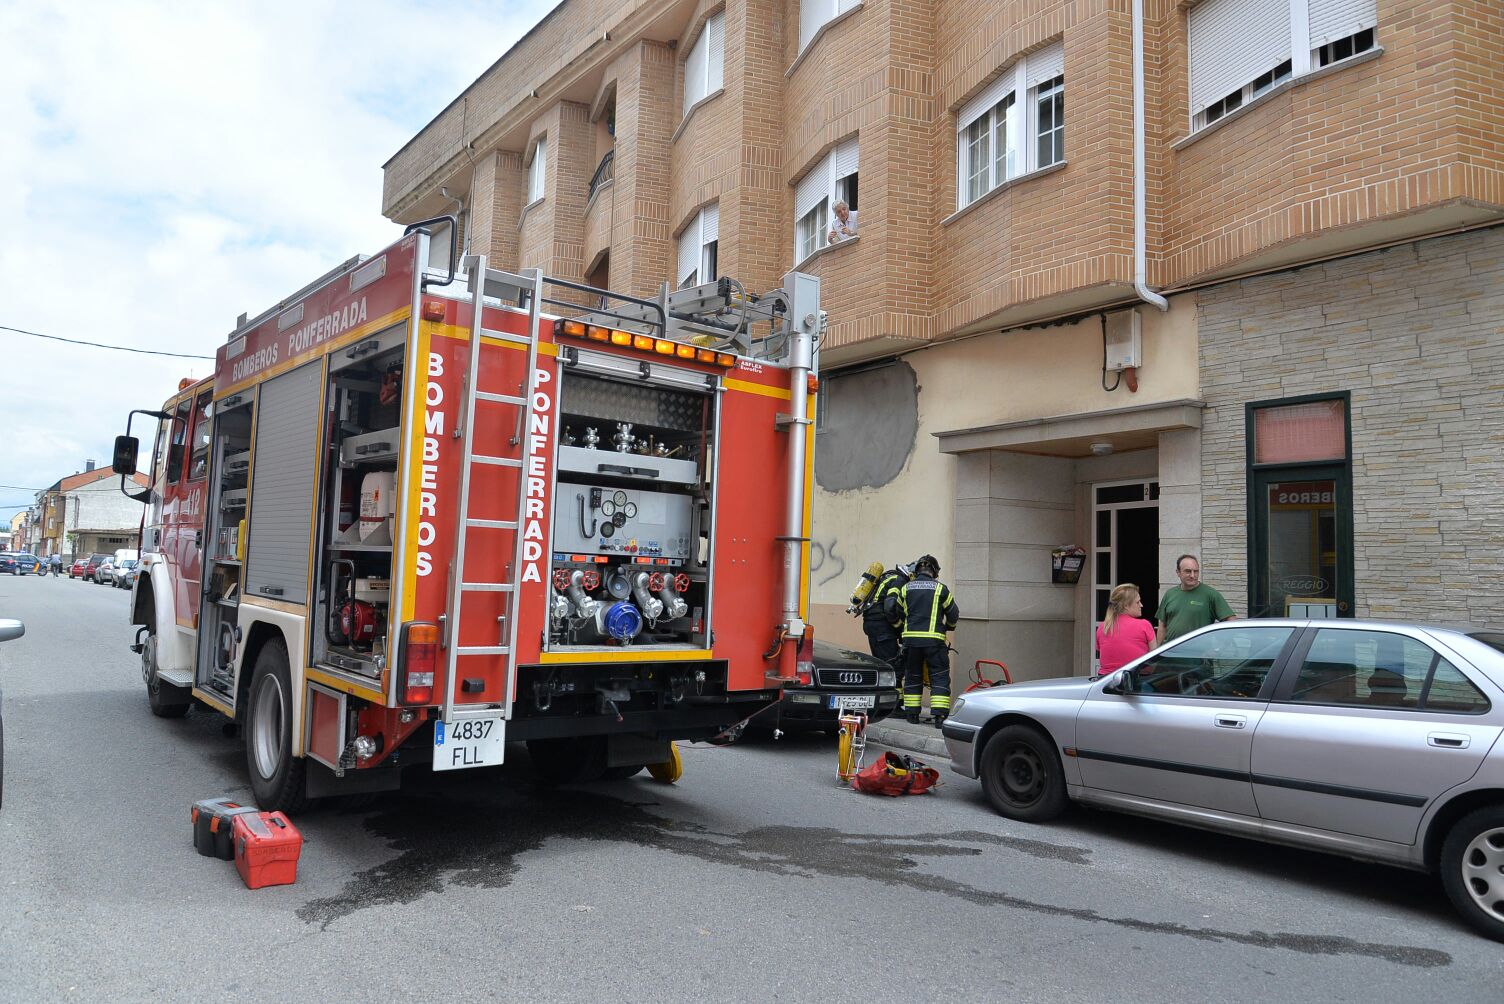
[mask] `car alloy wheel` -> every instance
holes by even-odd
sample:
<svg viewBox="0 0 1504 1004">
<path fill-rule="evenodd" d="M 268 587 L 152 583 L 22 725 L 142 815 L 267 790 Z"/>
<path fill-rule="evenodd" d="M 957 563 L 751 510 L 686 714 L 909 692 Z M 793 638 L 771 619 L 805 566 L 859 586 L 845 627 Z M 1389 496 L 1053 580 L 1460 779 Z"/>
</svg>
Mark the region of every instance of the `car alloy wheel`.
<svg viewBox="0 0 1504 1004">
<path fill-rule="evenodd" d="M 1474 903 L 1483 914 L 1504 926 L 1504 825 L 1477 834 L 1463 850 L 1460 864 L 1463 882 Z"/>
</svg>

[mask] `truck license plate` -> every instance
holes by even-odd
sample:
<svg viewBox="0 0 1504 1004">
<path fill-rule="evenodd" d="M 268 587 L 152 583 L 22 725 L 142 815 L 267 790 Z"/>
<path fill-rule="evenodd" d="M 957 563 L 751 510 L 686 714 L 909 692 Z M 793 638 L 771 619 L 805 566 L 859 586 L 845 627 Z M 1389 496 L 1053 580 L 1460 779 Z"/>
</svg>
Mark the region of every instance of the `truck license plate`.
<svg viewBox="0 0 1504 1004">
<path fill-rule="evenodd" d="M 432 769 L 436 771 L 500 765 L 504 760 L 504 721 L 499 713 L 493 716 L 468 718 L 453 722 L 435 721 Z"/>
<path fill-rule="evenodd" d="M 875 695 L 830 695 L 828 707 L 832 709 L 842 710 L 859 709 L 869 709 L 875 707 Z"/>
</svg>

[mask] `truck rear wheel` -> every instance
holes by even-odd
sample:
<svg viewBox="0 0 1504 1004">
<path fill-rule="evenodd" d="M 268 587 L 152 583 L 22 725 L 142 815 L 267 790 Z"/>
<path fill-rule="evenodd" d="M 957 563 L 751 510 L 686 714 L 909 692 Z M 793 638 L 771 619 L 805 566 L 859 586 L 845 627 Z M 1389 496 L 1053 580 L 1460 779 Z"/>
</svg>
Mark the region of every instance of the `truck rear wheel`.
<svg viewBox="0 0 1504 1004">
<path fill-rule="evenodd" d="M 163 681 L 157 674 L 157 660 L 158 646 L 154 622 L 148 626 L 148 633 L 143 643 L 141 655 L 143 677 L 147 690 L 150 709 L 153 715 L 162 718 L 181 718 L 188 712 L 191 702 L 191 694 L 187 689 Z"/>
<path fill-rule="evenodd" d="M 292 755 L 292 696 L 288 656 L 285 644 L 279 639 L 272 639 L 263 646 L 257 656 L 248 697 L 245 733 L 248 770 L 257 805 L 264 810 L 296 811 L 306 806 L 306 761 Z"/>
</svg>

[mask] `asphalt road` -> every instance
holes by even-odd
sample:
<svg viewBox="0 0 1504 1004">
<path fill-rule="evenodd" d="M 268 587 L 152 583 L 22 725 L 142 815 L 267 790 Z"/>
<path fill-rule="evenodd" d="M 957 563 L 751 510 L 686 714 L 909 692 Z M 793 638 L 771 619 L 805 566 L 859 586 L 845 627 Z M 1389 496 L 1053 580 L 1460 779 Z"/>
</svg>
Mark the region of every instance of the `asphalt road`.
<svg viewBox="0 0 1504 1004">
<path fill-rule="evenodd" d="M 917 997 L 1002 1001 L 1498 1000 L 1504 980 L 1504 947 L 1475 936 L 1454 919 L 1439 889 L 1419 875 L 1083 810 L 1048 828 L 1012 823 L 990 813 L 974 784 L 953 774 L 935 795 L 886 801 L 836 788 L 832 741 L 818 737 L 683 751 L 687 775 L 672 788 L 643 779 L 547 791 L 530 782 L 524 751 L 498 771 L 416 777 L 405 791 L 362 809 L 325 807 L 296 818 L 306 840 L 296 886 L 247 891 L 230 865 L 193 851 L 187 807 L 197 798 L 248 795 L 240 743 L 224 734 L 224 718 L 201 709 L 177 722 L 150 716 L 124 621 L 128 593 L 80 582 L 1 577 L 0 615 L 25 619 L 28 636 L 0 648 L 6 744 L 4 806 L 0 811 L 0 1000 L 623 1000 L 911 1000 Z"/>
</svg>

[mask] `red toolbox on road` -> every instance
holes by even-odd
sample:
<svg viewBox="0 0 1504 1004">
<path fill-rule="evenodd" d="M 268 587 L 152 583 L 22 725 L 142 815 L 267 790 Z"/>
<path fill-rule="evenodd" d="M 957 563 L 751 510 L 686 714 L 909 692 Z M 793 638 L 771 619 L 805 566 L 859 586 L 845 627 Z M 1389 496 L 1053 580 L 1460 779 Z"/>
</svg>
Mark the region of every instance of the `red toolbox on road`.
<svg viewBox="0 0 1504 1004">
<path fill-rule="evenodd" d="M 302 843 L 301 834 L 282 812 L 261 812 L 238 815 L 233 818 L 234 861 L 238 871 L 248 888 L 254 889 L 272 885 L 291 884 L 296 881 L 296 869 Z"/>
<path fill-rule="evenodd" d="M 194 844 L 199 854 L 227 860 L 233 860 L 232 821 L 234 816 L 259 811 L 254 807 L 241 805 L 228 798 L 200 800 L 191 806 L 190 815 L 194 830 Z"/>
</svg>

